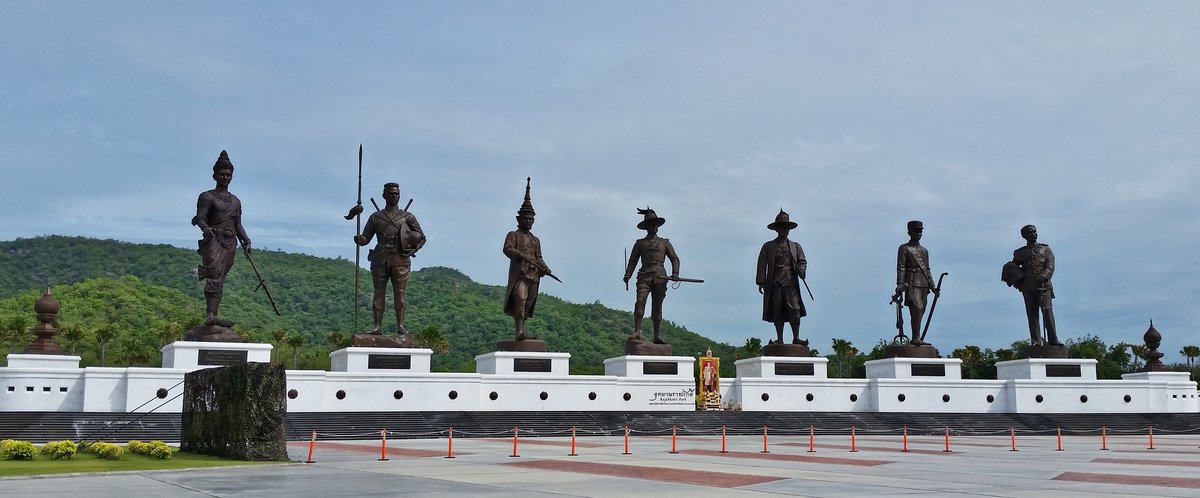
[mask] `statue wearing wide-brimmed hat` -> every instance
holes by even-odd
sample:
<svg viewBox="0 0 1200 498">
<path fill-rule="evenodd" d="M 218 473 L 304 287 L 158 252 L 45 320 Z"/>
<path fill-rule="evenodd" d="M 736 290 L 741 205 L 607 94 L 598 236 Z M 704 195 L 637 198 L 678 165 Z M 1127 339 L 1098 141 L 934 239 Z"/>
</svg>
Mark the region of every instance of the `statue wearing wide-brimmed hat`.
<svg viewBox="0 0 1200 498">
<path fill-rule="evenodd" d="M 772 223 L 768 224 L 767 228 L 778 233 L 776 238 L 763 244 L 757 260 L 756 282 L 759 291 L 763 296 L 763 320 L 775 324 L 776 339 L 769 342 L 769 346 L 783 345 L 783 327 L 785 323 L 790 325 L 793 337 L 792 344 L 806 347 L 809 341 L 799 338 L 800 319 L 806 315 L 806 309 L 801 297 L 800 287 L 802 279 L 806 278 L 807 262 L 803 249 L 799 243 L 789 240 L 788 236 L 791 230 L 797 227 L 797 223 L 791 221 L 789 215 L 781 209 Z M 780 355 L 794 356 L 793 354 L 780 352 Z M 804 355 L 805 351 L 794 355 Z"/>
<path fill-rule="evenodd" d="M 634 330 L 630 337 L 630 341 L 641 340 L 641 326 L 645 311 L 647 297 L 651 297 L 651 317 L 654 335 L 653 342 L 657 344 L 668 344 L 661 336 L 662 306 L 669 280 L 678 279 L 680 262 L 671 243 L 667 238 L 658 237 L 658 228 L 665 224 L 665 219 L 657 215 L 654 210 L 648 208 L 636 210 L 644 219 L 636 225 L 638 229 L 646 230 L 647 236 L 634 242 L 624 275 L 624 280 L 627 285 L 639 261 L 641 265 L 637 275 L 636 284 L 637 298 L 634 309 Z M 666 273 L 664 264 L 669 258 L 672 269 L 670 276 Z"/>
</svg>

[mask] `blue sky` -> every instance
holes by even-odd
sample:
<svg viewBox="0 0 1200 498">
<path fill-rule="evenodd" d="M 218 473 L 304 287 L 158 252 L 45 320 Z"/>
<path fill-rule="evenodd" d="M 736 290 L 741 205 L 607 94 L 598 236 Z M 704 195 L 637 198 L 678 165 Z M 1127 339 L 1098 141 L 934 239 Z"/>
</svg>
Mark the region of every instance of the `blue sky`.
<svg viewBox="0 0 1200 498">
<path fill-rule="evenodd" d="M 665 316 L 693 330 L 734 345 L 773 335 L 754 285 L 754 258 L 781 206 L 800 224 L 792 235 L 806 250 L 813 294 L 801 332 L 825 352 L 832 338 L 847 338 L 863 350 L 895 333 L 891 295 L 896 246 L 906 240 L 905 221 L 923 219 L 934 271 L 950 273 L 928 338 L 946 354 L 965 343 L 996 348 L 1027 337 L 1020 295 L 999 281 L 999 268 L 1022 243 L 1018 228 L 1032 222 L 1058 257 L 1056 310 L 1061 338 L 1096 334 L 1107 342 L 1137 342 L 1153 318 L 1172 360 L 1184 344 L 1200 343 L 1200 262 L 1196 256 L 1200 144 L 1200 5 L 1189 2 L 542 2 L 7 2 L 0 6 L 0 160 L 6 181 L 0 201 L 0 240 L 56 233 L 193 247 L 199 231 L 190 225 L 196 194 L 211 187 L 211 164 L 224 148 L 238 169 L 231 188 L 244 202 L 246 227 L 257 246 L 353 260 L 353 224 L 340 218 L 354 202 L 357 146 L 365 146 L 364 196 L 379 199 L 382 183 L 397 180 L 430 238 L 414 265 L 453 267 L 484 283 L 502 284 L 508 265 L 500 250 L 530 175 L 545 259 L 566 284 L 547 283 L 542 291 L 567 299 L 631 310 L 634 298 L 621 283 L 623 250 L 638 237 L 636 207 L 649 205 L 669 221 L 660 232 L 676 245 L 684 275 L 708 281 L 668 292 Z"/>
</svg>

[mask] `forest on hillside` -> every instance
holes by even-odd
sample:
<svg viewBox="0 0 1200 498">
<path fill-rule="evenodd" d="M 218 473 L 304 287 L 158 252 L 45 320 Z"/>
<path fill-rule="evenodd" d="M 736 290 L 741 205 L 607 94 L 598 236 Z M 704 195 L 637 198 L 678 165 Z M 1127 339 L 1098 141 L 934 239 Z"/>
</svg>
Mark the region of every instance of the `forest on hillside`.
<svg viewBox="0 0 1200 498">
<path fill-rule="evenodd" d="M 203 314 L 201 287 L 194 274 L 199 258 L 195 251 L 164 245 L 139 244 L 77 237 L 48 236 L 0 242 L 0 348 L 0 352 L 20 351 L 31 338 L 27 330 L 34 324 L 33 304 L 49 285 L 63 307 L 56 324 L 61 330 L 56 340 L 65 351 L 82 356 L 82 365 L 159 366 L 159 349 L 199 322 Z M 249 341 L 274 344 L 276 357 L 293 368 L 328 369 L 330 351 L 344 347 L 354 332 L 353 262 L 258 249 L 252 255 L 264 276 L 283 316 L 276 316 L 243 255 L 228 276 L 222 314 L 237 322 L 235 329 Z M 512 319 L 502 313 L 504 287 L 479 284 L 455 269 L 434 266 L 411 273 L 408 289 L 409 308 L 406 327 L 437 353 L 432 357 L 434 371 L 474 372 L 474 356 L 494 350 L 496 341 L 512 337 Z M 572 374 L 603 374 L 603 359 L 623 355 L 624 339 L 632 331 L 632 314 L 608 308 L 598 302 L 578 305 L 542 293 L 535 316 L 527 323 L 528 331 L 546 341 L 551 351 L 570 351 Z M 1138 368 L 1146 352 L 1143 344 L 1108 344 L 1092 335 L 1067 339 L 1070 357 L 1097 359 L 1099 378 L 1114 379 Z M 677 354 L 689 356 L 711 349 L 722 361 L 721 376 L 734 377 L 734 359 L 761 355 L 761 339 L 751 338 L 738 347 L 716 342 L 665 320 L 664 334 Z M 864 362 L 883 357 L 887 343 L 881 340 L 868 350 L 839 337 L 827 343 L 812 343 L 813 355 L 828 357 L 830 377 L 865 377 Z M 964 378 L 995 378 L 995 362 L 1025 357 L 1026 341 L 1018 341 L 1006 348 L 991 349 L 968 345 L 942 351 L 943 355 L 962 359 Z M 369 277 L 360 280 L 360 331 L 369 328 Z M 1178 351 L 1188 362 L 1171 368 L 1193 372 L 1200 347 L 1191 344 Z M 385 312 L 385 330 L 394 330 L 393 314 Z"/>
<path fill-rule="evenodd" d="M 28 338 L 25 332 L 33 323 L 32 305 L 49 284 L 63 308 L 58 320 L 60 345 L 82 356 L 84 365 L 117 365 L 159 365 L 158 349 L 198 323 L 203 315 L 201 284 L 194 276 L 199 257 L 194 251 L 166 245 L 139 244 L 77 237 L 48 236 L 0 242 L 0 329 L 8 352 Z M 251 254 L 271 290 L 282 316 L 276 316 L 243 254 L 227 278 L 222 314 L 237 323 L 234 328 L 248 340 L 275 344 L 280 358 L 300 368 L 328 368 L 328 352 L 344 346 L 354 332 L 354 265 L 350 261 L 258 249 Z M 433 356 L 434 371 L 474 371 L 474 356 L 495 350 L 495 342 L 512 336 L 512 319 L 502 313 L 504 287 L 479 284 L 455 269 L 434 267 L 413 272 L 409 279 L 407 329 L 434 342 L 444 341 L 449 350 Z M 603 373 L 603 359 L 623 354 L 624 339 L 632 331 L 632 314 L 595 303 L 577 305 L 542 293 L 535 314 L 527 324 L 528 331 L 547 342 L 550 350 L 571 352 L 571 371 L 580 374 Z M 727 359 L 721 373 L 732 376 L 735 350 L 665 320 L 664 333 L 678 354 L 689 355 L 709 349 Z M 370 328 L 370 277 L 360 279 L 359 331 Z M 384 330 L 395 330 L 393 314 L 385 313 Z"/>
</svg>

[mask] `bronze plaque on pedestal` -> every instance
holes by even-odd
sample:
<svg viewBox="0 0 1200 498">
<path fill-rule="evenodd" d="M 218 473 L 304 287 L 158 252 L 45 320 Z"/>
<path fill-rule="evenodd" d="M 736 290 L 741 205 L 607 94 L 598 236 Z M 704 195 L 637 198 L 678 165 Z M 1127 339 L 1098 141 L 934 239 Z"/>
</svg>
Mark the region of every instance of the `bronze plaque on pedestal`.
<svg viewBox="0 0 1200 498">
<path fill-rule="evenodd" d="M 643 362 L 643 375 L 678 375 L 678 364 L 675 362 Z"/>
<path fill-rule="evenodd" d="M 411 368 L 411 355 L 369 354 L 368 356 L 367 369 L 388 369 L 407 370 Z"/>
<path fill-rule="evenodd" d="M 543 372 L 547 373 L 551 372 L 552 359 L 546 358 L 513 358 L 513 372 Z"/>
<path fill-rule="evenodd" d="M 1082 377 L 1081 366 L 1077 364 L 1045 364 L 1047 378 L 1048 377 Z"/>
<path fill-rule="evenodd" d="M 946 377 L 945 364 L 940 363 L 932 364 L 927 364 L 915 363 L 910 365 L 911 369 L 911 375 L 915 377 L 919 376 L 938 377 Z"/>
<path fill-rule="evenodd" d="M 218 366 L 246 363 L 248 356 L 248 351 L 244 350 L 226 350 L 198 349 L 198 365 L 220 365 Z"/>
<path fill-rule="evenodd" d="M 814 363 L 774 363 L 774 371 L 775 375 L 785 376 L 814 376 L 815 372 Z"/>
</svg>

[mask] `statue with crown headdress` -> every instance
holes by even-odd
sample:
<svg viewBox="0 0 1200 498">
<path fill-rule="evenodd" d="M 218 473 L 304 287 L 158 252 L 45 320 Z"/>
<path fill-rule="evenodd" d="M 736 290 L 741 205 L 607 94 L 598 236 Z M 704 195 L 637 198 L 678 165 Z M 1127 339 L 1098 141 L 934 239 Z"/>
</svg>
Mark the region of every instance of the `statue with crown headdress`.
<svg viewBox="0 0 1200 498">
<path fill-rule="evenodd" d="M 548 276 L 555 278 L 542 257 L 540 241 L 531 231 L 536 213 L 532 205 L 530 195 L 530 179 L 527 178 L 524 200 L 516 215 L 517 228 L 506 235 L 502 251 L 510 260 L 504 312 L 513 317 L 515 329 L 515 341 L 501 341 L 498 345 L 499 350 L 532 351 L 546 351 L 545 343 L 526 333 L 525 326 L 526 320 L 533 315 L 537 299 L 541 277 Z"/>
</svg>

